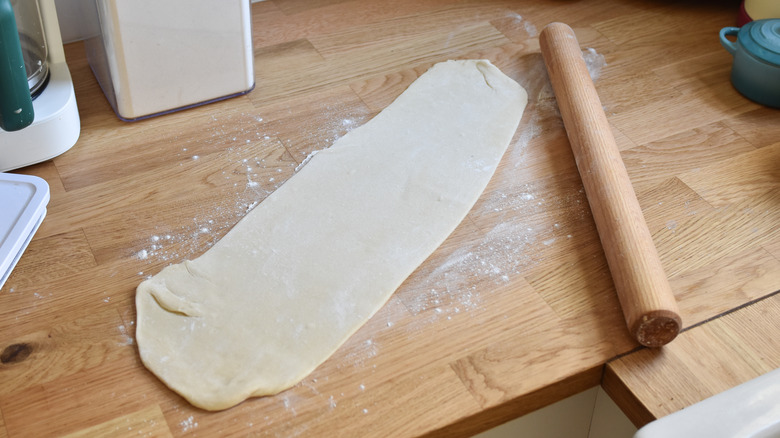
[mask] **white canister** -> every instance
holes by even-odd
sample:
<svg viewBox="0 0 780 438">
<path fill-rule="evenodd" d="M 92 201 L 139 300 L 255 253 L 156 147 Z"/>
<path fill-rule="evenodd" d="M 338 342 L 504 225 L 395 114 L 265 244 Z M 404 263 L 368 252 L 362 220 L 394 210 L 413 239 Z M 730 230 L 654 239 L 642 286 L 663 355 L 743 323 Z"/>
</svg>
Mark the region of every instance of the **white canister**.
<svg viewBox="0 0 780 438">
<path fill-rule="evenodd" d="M 108 100 L 119 117 L 124 120 L 137 120 L 248 93 L 254 86 L 254 79 L 250 0 L 94 0 L 99 33 L 85 41 L 89 63 Z"/>
</svg>

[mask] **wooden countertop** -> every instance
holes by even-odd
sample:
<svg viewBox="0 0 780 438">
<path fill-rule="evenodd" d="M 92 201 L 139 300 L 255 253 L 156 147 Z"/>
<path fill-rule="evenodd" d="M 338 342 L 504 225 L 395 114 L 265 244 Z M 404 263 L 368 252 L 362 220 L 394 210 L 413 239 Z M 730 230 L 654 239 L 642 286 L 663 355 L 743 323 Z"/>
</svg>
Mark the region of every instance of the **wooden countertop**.
<svg viewBox="0 0 780 438">
<path fill-rule="evenodd" d="M 741 367 L 709 373 L 690 388 L 685 404 L 780 365 L 780 349 L 749 340 L 779 338 L 777 292 L 780 286 L 780 113 L 745 100 L 729 84 L 730 55 L 719 46 L 717 30 L 734 24 L 738 1 L 583 0 L 514 2 L 277 0 L 252 5 L 257 88 L 246 96 L 140 122 L 122 123 L 112 112 L 87 65 L 82 43 L 65 46 L 82 119 L 82 136 L 72 150 L 50 161 L 17 171 L 45 177 L 52 191 L 47 217 L 0 295 L 0 437 L 125 435 L 190 436 L 468 436 L 599 384 L 601 380 L 637 424 L 683 407 L 646 389 L 687 364 L 686 376 L 697 374 L 693 353 L 724 365 L 734 356 L 748 357 Z M 210 413 L 194 408 L 167 388 L 141 365 L 134 342 L 134 292 L 138 282 L 169 264 L 198 256 L 291 175 L 310 152 L 328 147 L 335 139 L 374 116 L 433 63 L 454 58 L 487 58 L 529 90 L 530 101 L 519 130 L 491 184 L 461 226 L 396 292 L 387 305 L 305 381 L 278 396 L 252 399 L 224 412 Z M 551 20 L 570 23 L 584 47 L 605 109 L 689 329 L 661 351 L 642 350 L 627 334 L 582 186 L 547 84 L 538 46 L 538 31 Z M 712 350 L 696 340 L 719 339 Z M 759 313 L 767 319 L 743 326 Z M 746 343 L 757 347 L 746 356 Z"/>
</svg>

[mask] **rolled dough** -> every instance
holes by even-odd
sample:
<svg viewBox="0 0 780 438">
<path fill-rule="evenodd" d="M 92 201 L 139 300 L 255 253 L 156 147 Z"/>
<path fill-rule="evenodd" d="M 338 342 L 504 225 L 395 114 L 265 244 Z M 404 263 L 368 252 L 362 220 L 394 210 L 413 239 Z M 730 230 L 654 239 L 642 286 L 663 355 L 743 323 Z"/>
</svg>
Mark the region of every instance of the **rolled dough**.
<svg viewBox="0 0 780 438">
<path fill-rule="evenodd" d="M 437 63 L 378 115 L 312 158 L 310 162 L 242 219 L 220 241 L 196 259 L 169 266 L 136 288 L 137 319 L 136 338 L 143 364 L 164 382 L 194 405 L 209 410 L 226 409 L 250 397 L 275 394 L 296 384 L 327 359 L 388 300 L 397 287 L 432 253 L 459 224 L 484 190 L 517 128 L 527 100 L 525 90 L 485 59 Z"/>
</svg>

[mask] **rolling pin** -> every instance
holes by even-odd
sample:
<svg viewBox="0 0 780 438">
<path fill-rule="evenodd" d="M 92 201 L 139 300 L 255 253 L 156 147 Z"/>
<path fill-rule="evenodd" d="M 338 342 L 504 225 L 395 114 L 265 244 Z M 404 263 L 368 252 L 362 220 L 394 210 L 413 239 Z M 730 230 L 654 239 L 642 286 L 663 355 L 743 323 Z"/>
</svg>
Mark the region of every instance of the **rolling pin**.
<svg viewBox="0 0 780 438">
<path fill-rule="evenodd" d="M 567 24 L 551 23 L 544 28 L 540 35 L 540 46 L 571 146 L 629 331 L 640 344 L 650 347 L 660 347 L 674 339 L 680 331 L 682 323 L 677 304 L 651 236 L 594 85 L 590 76 L 575 34 Z"/>
</svg>

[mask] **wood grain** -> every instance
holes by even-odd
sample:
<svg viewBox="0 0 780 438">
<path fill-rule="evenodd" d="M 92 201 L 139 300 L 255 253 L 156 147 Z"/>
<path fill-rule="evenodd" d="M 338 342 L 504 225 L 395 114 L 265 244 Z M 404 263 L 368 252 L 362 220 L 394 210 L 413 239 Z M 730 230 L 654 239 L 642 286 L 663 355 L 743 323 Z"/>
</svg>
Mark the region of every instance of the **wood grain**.
<svg viewBox="0 0 780 438">
<path fill-rule="evenodd" d="M 65 46 L 82 120 L 81 138 L 70 151 L 50 161 L 17 171 L 43 177 L 52 188 L 47 217 L 0 294 L 0 437 L 113 435 L 198 436 L 469 436 L 598 384 L 604 371 L 604 384 L 626 412 L 644 411 L 646 421 L 778 365 L 775 291 L 780 290 L 780 186 L 777 176 L 778 112 L 746 101 L 727 82 L 731 58 L 716 41 L 719 28 L 734 24 L 734 2 L 617 0 L 557 1 L 514 0 L 346 1 L 265 0 L 251 6 L 257 88 L 245 96 L 139 122 L 126 124 L 115 117 L 93 76 L 80 42 Z M 374 116 L 434 63 L 453 58 L 487 58 L 529 90 L 529 105 L 519 129 L 488 188 L 459 228 L 397 291 L 386 306 L 329 359 L 300 384 L 276 396 L 252 399 L 224 412 L 206 413 L 190 406 L 141 366 L 134 343 L 134 287 L 164 266 L 198 256 L 289 177 L 306 156 Z M 661 352 L 641 351 L 626 329 L 593 219 L 540 55 L 538 32 L 552 20 L 570 23 L 582 45 L 604 56 L 606 65 L 597 64 L 595 84 L 652 236 L 689 329 Z M 674 401 L 647 388 L 655 362 L 677 387 Z M 724 366 L 696 379 L 696 355 Z M 722 315 L 747 302 L 757 302 L 748 309 Z"/>
<path fill-rule="evenodd" d="M 608 363 L 603 383 L 605 389 L 614 399 L 622 400 L 632 397 L 633 402 L 625 403 L 633 408 L 626 411 L 632 421 L 638 426 L 684 408 L 732 387 L 738 385 L 780 366 L 780 343 L 776 337 L 765 335 L 780 330 L 780 295 L 774 295 L 685 332 L 677 340 L 662 351 L 644 350 Z"/>
<path fill-rule="evenodd" d="M 100 436 L 117 436 L 134 434 L 138 436 L 160 437 L 164 438 L 173 436 L 170 431 L 168 424 L 163 414 L 158 405 L 150 405 L 150 406 L 135 412 L 115 418 L 100 424 L 66 435 L 65 438 L 86 438 Z M 189 423 L 185 420 L 185 426 Z"/>
</svg>

